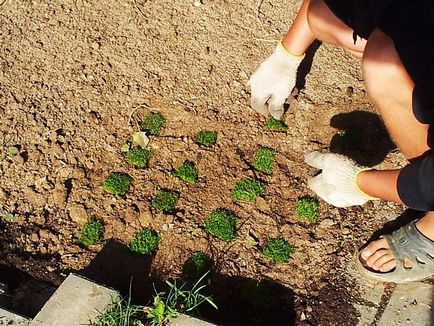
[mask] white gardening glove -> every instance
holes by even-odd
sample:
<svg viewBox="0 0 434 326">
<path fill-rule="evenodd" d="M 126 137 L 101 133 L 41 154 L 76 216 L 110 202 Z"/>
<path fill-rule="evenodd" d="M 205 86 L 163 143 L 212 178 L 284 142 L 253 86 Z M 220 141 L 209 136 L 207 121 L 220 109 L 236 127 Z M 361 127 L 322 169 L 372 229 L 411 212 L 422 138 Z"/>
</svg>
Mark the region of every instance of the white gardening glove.
<svg viewBox="0 0 434 326">
<path fill-rule="evenodd" d="M 321 198 L 328 203 L 337 207 L 347 207 L 355 205 L 364 205 L 368 200 L 379 199 L 370 196 L 362 191 L 358 186 L 356 181 L 359 173 L 370 169 L 359 166 L 352 160 L 342 155 L 330 153 L 324 154 L 315 151 L 305 155 L 305 162 L 310 166 L 323 170 L 320 174 L 308 180 L 308 187 L 312 190 Z"/>
<path fill-rule="evenodd" d="M 251 77 L 247 85 L 251 87 L 251 107 L 257 112 L 266 116 L 270 114 L 276 119 L 280 119 L 283 114 L 284 110 L 283 106 L 290 93 L 295 86 L 297 70 L 305 55 L 297 56 L 293 55 L 286 50 L 280 41 L 273 54 L 265 60 Z"/>
</svg>

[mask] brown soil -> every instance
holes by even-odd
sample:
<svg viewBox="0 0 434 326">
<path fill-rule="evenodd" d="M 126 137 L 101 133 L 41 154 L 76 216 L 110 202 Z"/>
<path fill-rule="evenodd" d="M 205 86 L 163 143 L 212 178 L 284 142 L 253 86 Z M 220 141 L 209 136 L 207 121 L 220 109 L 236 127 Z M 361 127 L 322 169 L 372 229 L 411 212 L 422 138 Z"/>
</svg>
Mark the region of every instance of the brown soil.
<svg viewBox="0 0 434 326">
<path fill-rule="evenodd" d="M 142 227 L 150 227 L 162 234 L 162 244 L 143 272 L 159 279 L 181 276 L 183 262 L 195 251 L 201 250 L 213 256 L 215 265 L 213 286 L 238 283 L 243 279 L 270 280 L 289 292 L 295 309 L 285 321 L 278 317 L 273 321 L 282 324 L 355 325 L 357 317 L 350 302 L 357 297 L 355 282 L 345 273 L 346 264 L 356 249 L 389 218 L 402 211 L 398 206 L 377 202 L 349 209 L 338 209 L 321 202 L 318 223 L 310 224 L 298 220 L 294 213 L 295 199 L 312 194 L 306 186 L 307 177 L 315 173 L 303 163 L 303 154 L 314 149 L 344 152 L 364 164 L 387 166 L 403 164 L 402 158 L 393 147 L 364 93 L 358 63 L 339 50 L 321 46 L 317 51 L 304 88 L 291 103 L 284 120 L 290 128 L 287 133 L 271 133 L 263 130 L 264 119 L 248 107 L 249 95 L 245 83 L 258 64 L 273 50 L 274 43 L 287 28 L 299 4 L 233 0 L 171 1 L 130 0 L 126 1 L 5 1 L 0 5 L 0 122 L 0 211 L 14 215 L 12 222 L 0 221 L 0 264 L 16 267 L 38 279 L 58 284 L 71 271 L 89 271 L 92 260 L 104 249 L 104 244 L 85 248 L 75 244 L 80 228 L 89 218 L 98 218 L 106 224 L 104 238 L 124 245 Z M 135 169 L 126 163 L 120 148 L 138 128 L 141 117 L 149 111 L 161 112 L 167 120 L 162 136 L 152 137 L 150 146 L 155 153 L 147 170 Z M 232 209 L 239 218 L 237 241 L 227 244 L 206 235 L 202 222 L 212 210 L 221 207 Z M 251 204 L 235 203 L 230 196 L 231 189 L 239 178 L 254 175 L 266 184 L 266 194 Z M 268 237 L 282 237 L 298 249 L 287 264 L 274 264 L 262 256 L 261 249 Z M 111 171 L 124 171 L 134 178 L 133 186 L 124 198 L 115 198 L 101 190 L 100 182 Z M 181 194 L 176 215 L 166 215 L 151 209 L 149 201 L 159 187 L 174 189 Z M 250 161 L 259 144 L 273 148 L 279 152 L 271 176 L 252 172 Z M 186 159 L 196 162 L 200 171 L 200 182 L 193 187 L 171 176 L 170 171 Z M 332 138 L 337 129 L 358 128 L 364 140 L 357 149 L 345 150 Z M 210 149 L 202 149 L 193 142 L 194 133 L 202 129 L 218 130 L 218 143 Z M 19 147 L 19 154 L 13 157 L 6 155 L 10 146 Z M 254 247 L 248 245 L 249 236 L 258 241 Z"/>
</svg>

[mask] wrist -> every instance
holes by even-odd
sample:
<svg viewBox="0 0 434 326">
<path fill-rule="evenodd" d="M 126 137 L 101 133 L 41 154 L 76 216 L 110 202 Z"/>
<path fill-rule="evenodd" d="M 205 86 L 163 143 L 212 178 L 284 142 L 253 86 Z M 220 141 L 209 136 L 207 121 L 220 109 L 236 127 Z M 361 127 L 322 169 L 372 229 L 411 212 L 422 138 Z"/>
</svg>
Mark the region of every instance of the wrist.
<svg viewBox="0 0 434 326">
<path fill-rule="evenodd" d="M 284 44 L 284 40 L 282 40 L 278 43 L 277 48 L 278 49 L 282 50 L 283 53 L 290 58 L 295 59 L 301 62 L 304 58 L 305 56 L 304 52 L 303 54 L 292 53 L 292 52 L 288 50 L 287 46 Z"/>
<path fill-rule="evenodd" d="M 367 199 L 370 200 L 379 200 L 380 198 L 373 196 L 372 196 L 365 191 L 366 187 L 365 186 L 365 182 L 363 181 L 367 178 L 365 178 L 370 172 L 375 171 L 373 168 L 361 168 L 356 171 L 353 181 L 354 188 L 362 195 Z"/>
</svg>

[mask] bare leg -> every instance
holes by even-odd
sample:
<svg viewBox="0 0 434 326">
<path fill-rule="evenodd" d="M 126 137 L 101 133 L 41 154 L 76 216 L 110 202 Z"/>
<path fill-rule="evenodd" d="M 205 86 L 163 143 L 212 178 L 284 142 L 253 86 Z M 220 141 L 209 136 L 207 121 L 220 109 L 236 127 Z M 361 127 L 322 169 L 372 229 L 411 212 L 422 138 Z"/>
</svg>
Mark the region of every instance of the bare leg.
<svg viewBox="0 0 434 326">
<path fill-rule="evenodd" d="M 361 58 L 367 41 L 359 38 L 355 45 L 353 38 L 353 30 L 338 19 L 322 0 L 304 0 L 302 5 L 295 19 L 288 32 L 282 41 L 286 49 L 291 53 L 295 55 L 302 55 L 312 43 L 315 39 L 338 46 L 343 48 L 357 57 Z"/>
<path fill-rule="evenodd" d="M 311 31 L 318 39 L 344 48 L 351 53 L 358 57 L 363 57 L 363 70 L 366 90 L 382 117 L 389 132 L 404 155 L 410 160 L 420 156 L 429 149 L 427 142 L 428 125 L 421 124 L 414 116 L 412 110 L 412 92 L 415 85 L 404 68 L 399 58 L 392 40 L 379 30 L 375 30 L 371 35 L 368 41 L 362 40 L 354 45 L 352 37 L 352 30 L 342 22 L 334 16 L 322 0 L 312 0 L 308 8 L 307 17 Z M 396 266 L 396 261 L 385 239 L 371 242 L 362 253 L 362 257 L 371 268 L 384 272 L 388 271 Z M 429 212 L 416 223 L 417 228 L 427 237 L 434 240 L 434 212 Z M 387 178 L 395 181 L 386 183 L 396 191 L 396 178 Z"/>
<path fill-rule="evenodd" d="M 363 68 L 365 87 L 369 96 L 379 111 L 389 132 L 404 155 L 410 160 L 420 156 L 429 149 L 427 142 L 428 125 L 420 123 L 414 116 L 412 110 L 412 93 L 414 84 L 401 62 L 392 40 L 380 30 L 375 30 L 371 35 L 366 46 L 363 57 Z M 396 266 L 396 262 L 386 240 L 380 239 L 369 244 L 362 253 L 362 257 L 371 268 L 385 273 Z M 429 212 L 416 223 L 417 228 L 427 237 L 434 240 L 434 212 Z"/>
<path fill-rule="evenodd" d="M 321 41 L 344 48 L 345 50 L 359 58 L 361 58 L 366 44 L 366 40 L 358 38 L 355 44 L 353 38 L 353 30 L 338 18 L 334 14 L 324 2 L 323 0 L 312 0 L 309 5 L 307 16 L 308 23 L 313 34 Z"/>
</svg>

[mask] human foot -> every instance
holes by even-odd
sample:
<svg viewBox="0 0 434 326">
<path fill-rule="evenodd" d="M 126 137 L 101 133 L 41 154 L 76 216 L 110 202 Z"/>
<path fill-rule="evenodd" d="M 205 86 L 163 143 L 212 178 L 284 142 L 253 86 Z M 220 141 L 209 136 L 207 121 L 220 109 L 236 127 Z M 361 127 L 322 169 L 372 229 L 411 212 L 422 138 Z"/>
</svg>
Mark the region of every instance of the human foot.
<svg viewBox="0 0 434 326">
<path fill-rule="evenodd" d="M 414 221 L 408 224 L 389 235 L 385 235 L 380 239 L 371 243 L 358 254 L 356 262 L 359 269 L 362 273 L 371 278 L 387 282 L 403 283 L 413 281 L 419 281 L 424 279 L 431 278 L 434 274 L 434 241 L 428 238 L 432 236 L 432 231 L 434 231 L 434 220 L 427 216 L 433 216 L 432 212 L 417 222 L 417 229 Z"/>
</svg>

